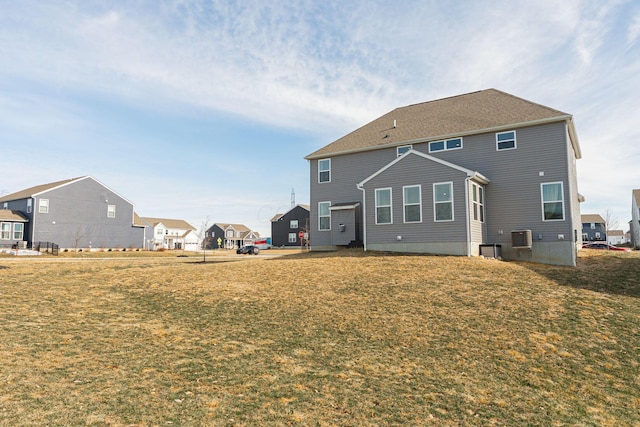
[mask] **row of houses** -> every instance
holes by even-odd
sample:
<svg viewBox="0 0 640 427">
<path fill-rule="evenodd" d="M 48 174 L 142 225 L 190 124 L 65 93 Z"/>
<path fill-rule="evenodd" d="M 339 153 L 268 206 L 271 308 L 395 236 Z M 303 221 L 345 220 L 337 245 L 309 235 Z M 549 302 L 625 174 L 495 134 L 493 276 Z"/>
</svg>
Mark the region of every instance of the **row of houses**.
<svg viewBox="0 0 640 427">
<path fill-rule="evenodd" d="M 397 108 L 306 156 L 310 169 L 310 206 L 299 205 L 272 219 L 273 245 L 298 245 L 302 237 L 313 250 L 333 250 L 341 247 L 360 246 L 367 250 L 470 256 L 484 255 L 487 248 L 502 258 L 561 265 L 575 265 L 578 251 L 585 240 L 607 238 L 591 227 L 585 232 L 580 210 L 584 197 L 578 192 L 576 162 L 582 155 L 572 115 L 495 89 L 490 89 Z M 89 176 L 53 184 L 0 198 L 6 213 L 1 234 L 30 241 L 59 239 L 64 247 L 102 246 L 145 247 L 187 245 L 194 227 L 172 228 L 160 219 L 146 219 L 136 217 L 132 204 Z M 216 224 L 205 232 L 206 247 L 236 247 L 256 240 L 260 235 L 240 224 Z M 640 217 L 638 195 L 635 191 L 630 237 L 638 244 Z M 599 219 L 588 224 L 600 224 Z"/>
<path fill-rule="evenodd" d="M 630 232 L 625 233 L 623 230 L 615 229 L 608 229 L 608 225 L 605 219 L 600 214 L 581 214 L 582 228 L 582 238 L 583 242 L 606 242 L 612 245 L 618 245 L 628 243 L 630 242 Z"/>
<path fill-rule="evenodd" d="M 97 248 L 146 249 L 150 250 L 167 249 L 180 249 L 191 250 L 198 247 L 199 241 L 195 228 L 183 220 L 145 217 L 140 217 L 134 210 L 134 204 L 91 176 L 84 176 L 31 187 L 21 191 L 0 197 L 0 246 L 14 246 L 25 247 L 36 242 L 51 242 L 62 248 Z"/>
<path fill-rule="evenodd" d="M 262 238 L 258 232 L 251 229 L 243 224 L 217 223 L 207 229 L 204 236 L 204 246 L 208 249 L 232 249 L 262 241 L 268 242 L 270 246 L 280 247 L 295 246 L 300 246 L 308 240 L 308 230 L 310 210 L 308 205 L 300 204 L 294 206 L 286 212 L 276 214 L 271 220 L 271 235 L 268 239 Z"/>
<path fill-rule="evenodd" d="M 178 250 L 199 250 L 202 246 L 202 239 L 195 228 L 185 220 L 139 216 L 135 211 L 134 204 L 91 176 L 85 176 L 31 187 L 0 198 L 0 247 L 24 247 L 35 242 L 50 242 L 63 248 L 111 249 L 115 248 L 157 250 L 165 249 Z M 276 215 L 272 221 L 273 244 L 279 246 L 297 246 L 300 242 L 299 232 L 307 229 L 309 220 L 309 208 L 305 205 L 297 205 L 286 213 Z M 224 248 L 230 249 L 253 243 L 260 238 L 260 234 L 241 224 L 227 224 L 217 223 L 205 231 L 206 247 L 211 249 Z"/>
</svg>

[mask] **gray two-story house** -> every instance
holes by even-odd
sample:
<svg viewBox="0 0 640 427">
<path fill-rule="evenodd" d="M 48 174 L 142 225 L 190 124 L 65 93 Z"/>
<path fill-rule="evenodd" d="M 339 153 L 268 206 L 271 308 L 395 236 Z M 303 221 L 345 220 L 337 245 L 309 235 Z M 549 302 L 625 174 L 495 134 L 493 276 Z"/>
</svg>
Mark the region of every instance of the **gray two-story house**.
<svg viewBox="0 0 640 427">
<path fill-rule="evenodd" d="M 583 242 L 598 241 L 607 241 L 607 235 L 606 224 L 604 219 L 601 215 L 597 214 L 581 214 L 582 232 L 582 238 Z"/>
<path fill-rule="evenodd" d="M 310 210 L 309 205 L 299 204 L 294 206 L 288 211 L 284 213 L 277 213 L 271 220 L 271 233 L 272 245 L 277 247 L 286 246 L 300 246 L 302 242 L 300 236 L 302 232 L 303 237 L 308 232 Z"/>
<path fill-rule="evenodd" d="M 49 242 L 57 244 L 61 248 L 144 248 L 144 224 L 134 223 L 134 206 L 131 202 L 90 176 L 80 177 L 36 186 L 4 196 L 0 198 L 0 209 L 10 210 L 24 218 L 21 236 L 23 241 L 31 245 L 36 242 Z"/>
<path fill-rule="evenodd" d="M 576 265 L 577 249 L 581 246 L 580 196 L 577 189 L 576 162 L 582 155 L 571 115 L 492 89 L 398 108 L 307 156 L 310 163 L 310 250 L 328 250 L 360 242 L 368 250 L 475 256 L 480 255 L 483 245 L 498 249 L 503 258 L 562 265 Z"/>
</svg>

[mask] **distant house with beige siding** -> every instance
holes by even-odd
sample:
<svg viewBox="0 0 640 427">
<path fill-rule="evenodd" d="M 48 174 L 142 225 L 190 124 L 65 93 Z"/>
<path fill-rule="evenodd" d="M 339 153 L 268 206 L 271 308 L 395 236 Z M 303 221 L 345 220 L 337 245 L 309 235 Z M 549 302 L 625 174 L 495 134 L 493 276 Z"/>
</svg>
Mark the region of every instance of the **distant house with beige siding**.
<svg viewBox="0 0 640 427">
<path fill-rule="evenodd" d="M 367 250 L 477 256 L 488 246 L 505 258 L 561 265 L 575 265 L 582 238 L 580 203 L 583 199 L 578 193 L 575 161 L 582 157 L 572 115 L 493 89 L 476 92 L 398 108 L 306 156 L 310 166 L 310 250 L 330 250 L 345 246 L 362 245 Z"/>
</svg>

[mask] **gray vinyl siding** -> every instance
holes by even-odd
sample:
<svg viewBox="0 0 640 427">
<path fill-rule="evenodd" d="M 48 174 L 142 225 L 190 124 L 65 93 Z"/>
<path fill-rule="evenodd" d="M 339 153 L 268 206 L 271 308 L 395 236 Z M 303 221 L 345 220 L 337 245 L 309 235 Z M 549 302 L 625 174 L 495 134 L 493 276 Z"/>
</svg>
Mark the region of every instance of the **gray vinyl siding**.
<svg viewBox="0 0 640 427">
<path fill-rule="evenodd" d="M 406 243 L 466 242 L 466 215 L 465 186 L 466 174 L 460 171 L 423 158 L 416 155 L 411 154 L 365 184 L 366 198 L 365 216 L 367 229 L 366 245 L 373 245 L 382 243 L 397 242 L 397 235 L 402 237 L 401 242 Z M 454 221 L 435 221 L 433 197 L 433 183 L 443 183 L 452 181 L 453 187 L 453 199 Z M 403 186 L 421 184 L 422 208 L 422 222 L 416 223 L 404 223 L 403 210 Z M 375 224 L 375 190 L 379 188 L 392 188 L 392 224 Z"/>
<path fill-rule="evenodd" d="M 311 179 L 310 194 L 311 203 L 310 210 L 310 244 L 311 248 L 332 246 L 332 233 L 328 231 L 318 231 L 318 202 L 330 201 L 333 205 L 337 203 L 346 203 L 362 201 L 362 192 L 357 188 L 357 184 L 396 158 L 396 149 L 394 147 L 364 153 L 350 154 L 331 158 L 331 182 L 325 183 L 318 183 L 318 160 L 310 160 L 310 175 Z M 337 226 L 332 219 L 332 226 Z"/>
<path fill-rule="evenodd" d="M 57 244 L 62 248 L 133 248 L 142 248 L 144 244 L 144 227 L 133 227 L 133 205 L 118 195 L 91 178 L 86 178 L 57 188 L 49 190 L 34 197 L 33 216 L 33 223 L 34 231 L 32 241 L 49 241 Z M 40 199 L 49 199 L 49 213 L 40 213 L 38 208 Z M 107 205 L 116 205 L 116 218 L 107 218 Z"/>
</svg>

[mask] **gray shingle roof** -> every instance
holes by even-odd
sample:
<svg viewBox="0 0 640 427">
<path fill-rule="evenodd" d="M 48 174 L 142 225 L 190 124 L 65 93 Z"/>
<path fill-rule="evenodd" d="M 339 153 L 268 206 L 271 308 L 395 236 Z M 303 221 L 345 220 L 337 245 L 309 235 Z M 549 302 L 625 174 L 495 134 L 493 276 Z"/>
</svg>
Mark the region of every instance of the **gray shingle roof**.
<svg viewBox="0 0 640 427">
<path fill-rule="evenodd" d="M 0 220 L 19 222 L 29 222 L 28 220 L 21 212 L 12 210 L 4 209 L 0 209 Z"/>
<path fill-rule="evenodd" d="M 4 196 L 0 198 L 0 202 L 7 201 L 18 200 L 28 198 L 34 195 L 57 187 L 86 177 L 78 177 L 60 181 L 39 185 L 32 187 Z"/>
<path fill-rule="evenodd" d="M 389 147 L 470 134 L 512 128 L 539 123 L 562 121 L 568 122 L 576 156 L 580 159 L 581 155 L 570 114 L 528 101 L 495 89 L 489 89 L 461 95 L 397 108 L 324 147 L 308 155 L 305 159 L 316 159 L 329 156 Z"/>
<path fill-rule="evenodd" d="M 581 223 L 589 223 L 604 224 L 605 222 L 604 218 L 601 215 L 597 214 L 584 214 L 582 215 L 581 216 Z"/>
</svg>

